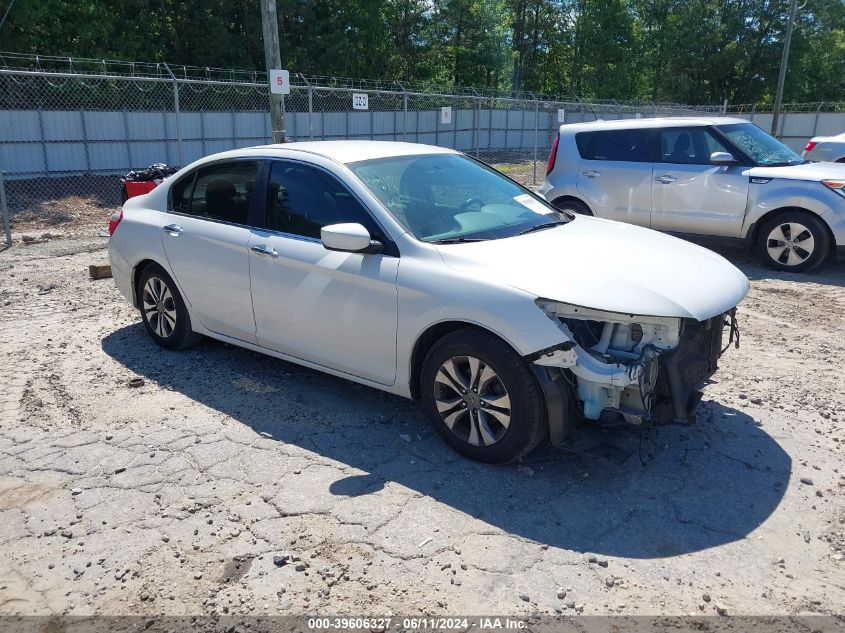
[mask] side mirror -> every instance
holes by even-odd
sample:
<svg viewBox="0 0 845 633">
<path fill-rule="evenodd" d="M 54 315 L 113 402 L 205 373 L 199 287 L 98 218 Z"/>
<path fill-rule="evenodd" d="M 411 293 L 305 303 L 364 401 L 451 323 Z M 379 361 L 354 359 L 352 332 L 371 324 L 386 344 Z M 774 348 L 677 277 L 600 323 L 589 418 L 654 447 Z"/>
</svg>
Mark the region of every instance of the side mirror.
<svg viewBox="0 0 845 633">
<path fill-rule="evenodd" d="M 737 163 L 735 157 L 731 154 L 727 152 L 718 152 L 713 152 L 710 156 L 710 164 L 722 166 L 733 165 Z"/>
<path fill-rule="evenodd" d="M 365 227 L 357 223 L 343 223 L 325 226 L 321 228 L 321 242 L 326 250 L 369 254 L 381 252 L 383 246 L 380 242 L 373 240 Z"/>
</svg>

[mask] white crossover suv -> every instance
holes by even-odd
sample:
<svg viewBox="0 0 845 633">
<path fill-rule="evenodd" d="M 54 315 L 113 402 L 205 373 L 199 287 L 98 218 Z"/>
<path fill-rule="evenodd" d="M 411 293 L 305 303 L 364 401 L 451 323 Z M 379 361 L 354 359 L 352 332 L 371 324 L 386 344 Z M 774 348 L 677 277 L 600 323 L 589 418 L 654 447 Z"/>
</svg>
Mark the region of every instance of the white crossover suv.
<svg viewBox="0 0 845 633">
<path fill-rule="evenodd" d="M 814 161 L 845 163 L 845 133 L 833 136 L 822 136 L 814 137 L 809 140 L 802 153 L 802 157 L 807 160 Z"/>
<path fill-rule="evenodd" d="M 541 194 L 556 207 L 669 232 L 745 239 L 750 248 L 756 248 L 765 263 L 776 269 L 801 272 L 814 268 L 831 255 L 845 258 L 845 164 L 810 163 L 755 125 L 739 118 L 663 118 L 588 122 L 561 126 L 554 142 Z"/>
<path fill-rule="evenodd" d="M 749 289 L 746 277 L 723 258 L 703 248 L 640 227 L 563 213 L 500 173 L 456 151 L 424 145 L 365 141 L 330 141 L 253 147 L 209 156 L 182 169 L 150 193 L 129 200 L 112 219 L 109 252 L 115 282 L 123 295 L 137 307 L 151 339 L 166 349 L 185 349 L 205 335 L 420 401 L 435 427 L 450 445 L 467 456 L 487 462 L 505 462 L 526 454 L 546 436 L 559 445 L 580 417 L 602 423 L 687 419 L 698 400 L 700 386 L 715 372 L 725 330 L 737 337 L 735 308 Z"/>
</svg>

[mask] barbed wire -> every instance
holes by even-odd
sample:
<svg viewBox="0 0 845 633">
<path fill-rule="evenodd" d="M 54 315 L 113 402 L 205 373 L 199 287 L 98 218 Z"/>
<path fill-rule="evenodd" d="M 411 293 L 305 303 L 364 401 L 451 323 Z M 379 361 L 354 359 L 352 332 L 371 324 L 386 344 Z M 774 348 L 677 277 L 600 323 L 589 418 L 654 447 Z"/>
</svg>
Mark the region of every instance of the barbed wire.
<svg viewBox="0 0 845 633">
<path fill-rule="evenodd" d="M 819 101 L 820 102 L 785 103 L 781 105 L 781 112 L 841 112 L 845 111 L 845 101 Z M 726 110 L 729 113 L 745 114 L 756 113 L 764 114 L 773 112 L 773 103 L 762 103 L 740 104 L 729 104 Z"/>
<path fill-rule="evenodd" d="M 295 88 L 334 89 L 434 95 L 454 97 L 505 99 L 579 104 L 587 102 L 605 107 L 628 108 L 633 112 L 646 110 L 719 112 L 722 105 L 694 105 L 669 102 L 657 102 L 640 100 L 588 99 L 570 94 L 549 94 L 526 91 L 510 91 L 492 88 L 480 88 L 444 85 L 432 82 L 416 82 L 400 80 L 353 78 L 296 73 L 291 75 L 291 85 Z M 0 51 L 0 70 L 15 71 L 33 71 L 66 75 L 83 75 L 102 77 L 172 80 L 164 62 L 145 62 L 35 55 Z M 177 80 L 188 82 L 209 82 L 245 86 L 267 86 L 267 76 L 264 71 L 252 69 L 230 69 L 205 66 L 177 65 L 168 64 L 169 68 Z"/>
</svg>

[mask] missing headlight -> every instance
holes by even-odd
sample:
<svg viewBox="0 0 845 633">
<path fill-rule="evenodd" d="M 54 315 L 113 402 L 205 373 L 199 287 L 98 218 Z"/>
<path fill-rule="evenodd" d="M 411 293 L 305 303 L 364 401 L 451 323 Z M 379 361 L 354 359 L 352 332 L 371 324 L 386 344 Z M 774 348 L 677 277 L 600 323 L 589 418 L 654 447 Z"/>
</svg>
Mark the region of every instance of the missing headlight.
<svg viewBox="0 0 845 633">
<path fill-rule="evenodd" d="M 643 337 L 643 331 L 642 326 L 638 323 L 634 323 L 630 325 L 631 335 L 631 339 L 635 342 L 639 343 Z"/>
</svg>

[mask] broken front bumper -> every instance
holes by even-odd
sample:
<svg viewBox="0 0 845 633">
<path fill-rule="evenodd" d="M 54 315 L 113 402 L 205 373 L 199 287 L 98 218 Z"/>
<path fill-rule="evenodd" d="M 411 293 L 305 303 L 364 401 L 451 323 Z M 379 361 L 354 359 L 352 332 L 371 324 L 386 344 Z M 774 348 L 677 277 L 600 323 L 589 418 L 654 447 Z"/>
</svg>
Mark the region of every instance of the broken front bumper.
<svg viewBox="0 0 845 633">
<path fill-rule="evenodd" d="M 701 389 L 718 369 L 718 360 L 727 347 L 722 347 L 725 328 L 729 329 L 729 344 L 739 345 L 739 331 L 736 319 L 736 308 L 729 312 L 701 322 L 690 319 L 684 321 L 681 339 L 677 348 L 661 355 L 659 359 L 659 369 L 650 419 L 656 422 L 687 422 L 692 414 L 701 397 Z"/>
<path fill-rule="evenodd" d="M 739 338 L 735 309 L 700 322 L 693 319 L 680 319 L 611 314 L 558 304 L 544 307 L 550 315 L 557 319 L 570 340 L 558 346 L 529 355 L 549 402 L 550 392 L 555 400 L 567 401 L 560 407 L 548 406 L 553 441 L 567 435 L 569 428 L 555 429 L 560 425 L 555 419 L 561 408 L 564 419 L 578 416 L 607 424 L 680 421 L 687 422 L 701 396 L 700 390 L 717 369 L 722 347 L 725 327 L 729 329 L 729 340 L 738 346 Z"/>
</svg>

